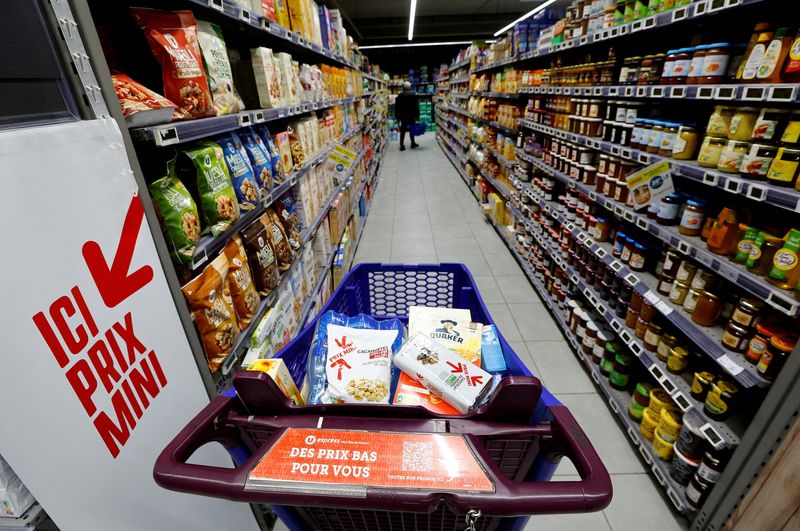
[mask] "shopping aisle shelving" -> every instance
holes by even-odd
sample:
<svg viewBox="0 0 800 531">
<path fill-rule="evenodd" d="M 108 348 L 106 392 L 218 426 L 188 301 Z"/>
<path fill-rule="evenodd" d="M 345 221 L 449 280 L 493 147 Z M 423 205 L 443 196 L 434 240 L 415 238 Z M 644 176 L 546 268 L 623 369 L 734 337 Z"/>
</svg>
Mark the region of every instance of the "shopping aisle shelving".
<svg viewBox="0 0 800 531">
<path fill-rule="evenodd" d="M 460 262 L 466 264 L 475 278 L 484 300 L 502 332 L 535 375 L 576 415 L 612 475 L 616 496 L 603 513 L 539 517 L 530 521 L 529 529 L 593 530 L 635 529 L 644 510 L 653 530 L 680 530 L 682 524 L 670 510 L 652 476 L 648 474 L 636 452 L 625 440 L 626 435 L 615 425 L 615 414 L 603 405 L 605 401 L 579 364 L 544 303 L 540 300 L 522 268 L 498 234 L 484 217 L 476 198 L 455 167 L 463 167 L 463 163 L 445 150 L 432 134 L 418 138 L 421 148 L 400 153 L 396 142 L 387 146 L 387 154 L 355 262 L 394 262 L 405 263 Z M 577 477 L 571 464 L 564 462 L 557 472 L 556 480 L 570 480 Z"/>
</svg>

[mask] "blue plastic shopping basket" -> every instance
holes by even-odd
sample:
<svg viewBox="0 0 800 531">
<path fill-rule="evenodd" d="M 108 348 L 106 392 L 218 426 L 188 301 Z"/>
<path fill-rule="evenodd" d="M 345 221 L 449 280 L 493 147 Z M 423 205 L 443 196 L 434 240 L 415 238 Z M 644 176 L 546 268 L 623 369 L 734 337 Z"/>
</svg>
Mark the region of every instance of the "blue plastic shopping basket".
<svg viewBox="0 0 800 531">
<path fill-rule="evenodd" d="M 611 498 L 611 482 L 607 472 L 590 442 L 568 410 L 540 385 L 497 330 L 509 370 L 487 403 L 468 415 L 441 415 L 417 406 L 363 404 L 295 406 L 265 373 L 240 370 L 233 379 L 234 391 L 215 398 L 175 438 L 159 456 L 153 475 L 162 488 L 253 503 L 269 504 L 291 529 L 336 531 L 429 529 L 461 531 L 470 517 L 478 530 L 518 530 L 524 527 L 529 515 L 597 511 L 607 506 Z M 462 434 L 495 485 L 495 493 L 436 492 L 368 487 L 361 492 L 332 497 L 329 493 L 248 490 L 244 487 L 249 473 L 288 427 L 316 428 L 324 417 L 326 425 L 356 430 Z M 474 321 L 494 324 L 466 267 L 461 264 L 404 265 L 359 264 L 346 277 L 316 318 L 280 353 L 296 382 L 303 382 L 317 319 L 329 310 L 352 316 L 365 313 L 378 319 L 397 318 L 407 322 L 408 307 L 419 305 L 470 309 Z M 237 464 L 233 470 L 186 463 L 196 449 L 211 440 L 225 444 Z M 564 455 L 575 464 L 582 481 L 551 482 L 556 466 Z"/>
</svg>

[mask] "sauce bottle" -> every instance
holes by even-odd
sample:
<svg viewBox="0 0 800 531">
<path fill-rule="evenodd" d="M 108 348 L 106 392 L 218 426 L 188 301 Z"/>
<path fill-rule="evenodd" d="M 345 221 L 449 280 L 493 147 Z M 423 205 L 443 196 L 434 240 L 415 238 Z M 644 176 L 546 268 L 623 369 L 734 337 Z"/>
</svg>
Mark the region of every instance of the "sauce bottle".
<svg viewBox="0 0 800 531">
<path fill-rule="evenodd" d="M 782 67 L 792 45 L 792 37 L 790 28 L 786 27 L 782 27 L 777 30 L 773 38 L 767 47 L 763 58 L 756 73 L 756 77 L 758 81 L 766 83 L 782 83 Z"/>
<path fill-rule="evenodd" d="M 761 22 L 756 25 L 746 48 L 744 52 L 743 59 L 737 69 L 735 77 L 738 81 L 741 79 L 747 60 L 758 41 L 761 33 L 771 30 L 771 24 L 768 22 Z"/>
<path fill-rule="evenodd" d="M 767 47 L 773 39 L 774 35 L 773 31 L 764 31 L 758 34 L 758 39 L 743 63 L 744 67 L 741 76 L 741 80 L 745 82 L 752 82 L 756 80 L 757 73 L 766 53 Z"/>
<path fill-rule="evenodd" d="M 799 30 L 793 41 L 789 46 L 789 50 L 783 68 L 783 78 L 784 82 L 789 82 L 793 83 L 800 82 L 800 30 Z"/>
<path fill-rule="evenodd" d="M 714 222 L 709 234 L 707 244 L 709 250 L 719 255 L 726 255 L 730 253 L 736 242 L 737 229 L 739 224 L 738 217 L 735 211 L 727 207 L 722 209 L 719 215 Z"/>
</svg>

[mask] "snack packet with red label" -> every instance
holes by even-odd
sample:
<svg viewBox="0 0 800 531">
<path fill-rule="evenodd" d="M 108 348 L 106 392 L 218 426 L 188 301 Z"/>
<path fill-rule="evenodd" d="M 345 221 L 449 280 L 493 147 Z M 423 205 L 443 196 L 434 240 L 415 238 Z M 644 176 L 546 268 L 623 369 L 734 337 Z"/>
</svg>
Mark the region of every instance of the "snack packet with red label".
<svg viewBox="0 0 800 531">
<path fill-rule="evenodd" d="M 144 32 L 151 49 L 161 65 L 165 96 L 172 101 L 193 118 L 207 117 L 216 115 L 203 65 L 201 51 L 198 43 L 197 24 L 191 11 L 168 12 L 145 8 L 131 8 L 132 15 Z"/>
<path fill-rule="evenodd" d="M 189 117 L 186 113 L 179 109 L 176 104 L 144 86 L 123 74 L 112 75 L 112 82 L 124 116 L 129 126 L 134 127 L 140 127 L 165 123 L 174 120 L 185 119 Z"/>
</svg>

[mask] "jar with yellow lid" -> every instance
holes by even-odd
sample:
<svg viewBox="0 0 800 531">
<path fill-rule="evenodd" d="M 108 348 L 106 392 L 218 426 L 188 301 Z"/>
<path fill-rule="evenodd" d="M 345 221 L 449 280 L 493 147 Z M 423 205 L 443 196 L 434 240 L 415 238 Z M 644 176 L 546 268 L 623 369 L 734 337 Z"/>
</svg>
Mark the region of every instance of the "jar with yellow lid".
<svg viewBox="0 0 800 531">
<path fill-rule="evenodd" d="M 782 147 L 778 149 L 767 173 L 767 180 L 772 184 L 788 187 L 795 186 L 797 182 L 798 171 L 800 168 L 800 150 L 790 148 Z"/>
<path fill-rule="evenodd" d="M 711 387 L 715 380 L 715 376 L 711 373 L 706 371 L 701 372 L 695 372 L 690 392 L 692 397 L 701 402 L 705 402 L 707 395 L 711 388 Z"/>
<path fill-rule="evenodd" d="M 674 374 L 681 374 L 688 367 L 690 356 L 689 352 L 685 347 L 676 346 L 671 349 L 669 357 L 667 361 L 667 367 L 668 371 Z"/>
<path fill-rule="evenodd" d="M 729 140 L 746 141 L 750 139 L 753 133 L 758 116 L 759 110 L 751 107 L 741 107 L 735 109 L 730 121 L 727 135 Z"/>
<path fill-rule="evenodd" d="M 660 411 L 656 412 L 650 406 L 643 409 L 640 427 L 640 433 L 646 440 L 651 441 L 653 440 L 655 431 L 660 421 Z"/>
<path fill-rule="evenodd" d="M 671 443 L 675 443 L 679 437 L 680 431 L 683 425 L 681 415 L 677 410 L 662 409 L 660 413 L 660 421 L 656 429 L 656 433 L 665 441 Z"/>
<path fill-rule="evenodd" d="M 699 135 L 696 129 L 690 126 L 680 126 L 677 132 L 672 152 L 672 158 L 679 160 L 690 160 L 694 158 L 696 152 L 699 139 Z"/>
<path fill-rule="evenodd" d="M 671 351 L 673 347 L 677 346 L 678 341 L 677 337 L 669 333 L 664 333 L 661 337 L 657 347 L 656 354 L 659 360 L 663 362 L 667 362 Z"/>
<path fill-rule="evenodd" d="M 663 389 L 659 388 L 657 389 L 653 389 L 650 394 L 650 403 L 649 407 L 655 414 L 660 415 L 661 409 L 675 409 L 676 407 L 675 403 Z M 655 424 L 659 424 L 657 418 Z"/>
<path fill-rule="evenodd" d="M 657 430 L 655 430 L 651 447 L 656 456 L 665 461 L 668 461 L 672 459 L 674 454 L 674 443 L 668 442 L 662 438 Z"/>
<path fill-rule="evenodd" d="M 711 384 L 711 388 L 708 393 L 704 405 L 704 412 L 711 418 L 715 420 L 723 420 L 730 414 L 731 408 L 735 406 L 735 402 L 739 391 L 737 386 L 731 382 L 720 380 Z"/>
<path fill-rule="evenodd" d="M 732 118 L 734 114 L 734 108 L 726 106 L 718 105 L 710 117 L 706 129 L 706 135 L 712 137 L 727 138 Z"/>
<path fill-rule="evenodd" d="M 745 156 L 750 152 L 750 144 L 747 142 L 733 140 L 729 140 L 725 147 L 721 153 L 717 165 L 718 170 L 728 173 L 739 173 L 741 169 Z"/>
<path fill-rule="evenodd" d="M 698 164 L 701 166 L 711 168 L 716 168 L 720 160 L 721 154 L 727 143 L 725 139 L 711 136 L 707 136 L 704 140 L 698 154 Z"/>
</svg>

